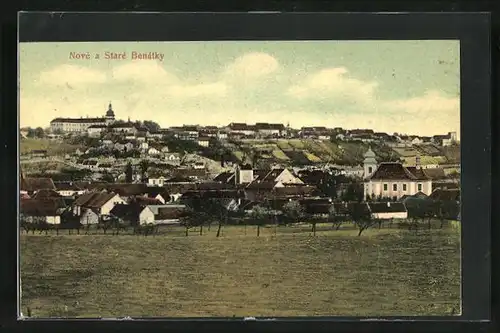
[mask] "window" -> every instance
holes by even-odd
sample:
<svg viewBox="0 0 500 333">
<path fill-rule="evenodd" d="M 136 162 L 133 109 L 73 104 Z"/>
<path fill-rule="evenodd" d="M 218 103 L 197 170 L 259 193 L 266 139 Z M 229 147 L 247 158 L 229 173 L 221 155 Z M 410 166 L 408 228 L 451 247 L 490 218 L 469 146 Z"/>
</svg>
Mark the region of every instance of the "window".
<svg viewBox="0 0 500 333">
<path fill-rule="evenodd" d="M 407 191 L 407 184 L 403 184 L 403 191 Z"/>
<path fill-rule="evenodd" d="M 368 167 L 368 173 L 370 173 L 371 175 L 372 171 L 372 167 Z"/>
<path fill-rule="evenodd" d="M 393 191 L 397 191 L 397 184 L 393 184 Z"/>
<path fill-rule="evenodd" d="M 420 182 L 417 187 L 419 192 L 422 191 L 422 185 Z"/>
<path fill-rule="evenodd" d="M 388 190 L 388 184 L 383 184 L 383 190 L 386 191 Z"/>
</svg>

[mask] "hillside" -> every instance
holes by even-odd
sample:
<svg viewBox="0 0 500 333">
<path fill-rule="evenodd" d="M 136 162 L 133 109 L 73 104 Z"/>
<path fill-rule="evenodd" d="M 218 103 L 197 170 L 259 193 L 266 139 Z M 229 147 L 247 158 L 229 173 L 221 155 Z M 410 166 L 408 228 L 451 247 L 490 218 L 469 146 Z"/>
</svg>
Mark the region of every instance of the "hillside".
<svg viewBox="0 0 500 333">
<path fill-rule="evenodd" d="M 47 150 L 47 154 L 50 156 L 59 155 L 63 155 L 67 153 L 72 153 L 78 149 L 85 149 L 85 147 L 81 145 L 75 145 L 64 142 L 55 141 L 46 139 L 38 139 L 24 138 L 20 140 L 20 153 L 25 154 L 29 153 L 34 150 Z"/>
</svg>

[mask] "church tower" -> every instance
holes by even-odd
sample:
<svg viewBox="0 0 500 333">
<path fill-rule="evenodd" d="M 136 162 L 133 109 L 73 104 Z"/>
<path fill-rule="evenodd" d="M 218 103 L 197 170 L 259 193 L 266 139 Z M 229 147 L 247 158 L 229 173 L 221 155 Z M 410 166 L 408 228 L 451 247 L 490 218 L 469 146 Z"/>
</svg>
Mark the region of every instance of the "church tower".
<svg viewBox="0 0 500 333">
<path fill-rule="evenodd" d="M 115 120 L 115 116 L 114 111 L 113 111 L 111 102 L 110 101 L 105 117 L 106 124 L 108 125 L 112 124 Z"/>
<path fill-rule="evenodd" d="M 369 177 L 376 171 L 377 167 L 377 162 L 375 153 L 369 148 L 367 152 L 364 155 L 364 164 L 363 162 L 364 168 L 364 177 L 365 179 Z"/>
</svg>

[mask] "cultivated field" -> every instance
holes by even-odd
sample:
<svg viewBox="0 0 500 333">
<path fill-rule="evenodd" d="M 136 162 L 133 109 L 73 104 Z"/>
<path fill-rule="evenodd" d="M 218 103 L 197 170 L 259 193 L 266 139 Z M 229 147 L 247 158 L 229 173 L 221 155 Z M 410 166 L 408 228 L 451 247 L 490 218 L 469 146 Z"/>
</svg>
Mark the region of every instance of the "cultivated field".
<svg viewBox="0 0 500 333">
<path fill-rule="evenodd" d="M 458 229 L 448 225 L 440 230 L 438 222 L 431 230 L 422 229 L 417 232 L 387 227 L 368 229 L 358 238 L 356 230 L 348 225 L 339 230 L 334 230 L 328 225 L 318 226 L 316 237 L 312 236 L 309 225 L 292 227 L 262 228 L 258 238 L 255 226 L 224 226 L 222 237 L 215 238 L 217 226 L 204 227 L 202 236 L 197 230 L 191 229 L 187 238 L 182 227 L 163 228 L 156 236 L 112 235 L 94 234 L 88 235 L 49 234 L 21 235 L 22 312 L 26 315 L 29 306 L 32 317 L 50 317 L 199 316 L 261 316 L 364 315 L 368 316 L 391 315 L 433 315 L 460 314 L 460 238 Z"/>
</svg>

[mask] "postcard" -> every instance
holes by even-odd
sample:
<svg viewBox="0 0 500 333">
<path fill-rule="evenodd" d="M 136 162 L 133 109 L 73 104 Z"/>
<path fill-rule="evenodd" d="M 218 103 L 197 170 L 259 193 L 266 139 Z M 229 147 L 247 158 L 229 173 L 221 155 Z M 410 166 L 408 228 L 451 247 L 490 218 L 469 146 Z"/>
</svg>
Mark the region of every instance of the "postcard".
<svg viewBox="0 0 500 333">
<path fill-rule="evenodd" d="M 336 40 L 328 41 L 53 42 L 20 42 L 19 47 L 19 129 L 20 151 L 19 205 L 21 313 L 34 318 L 185 317 L 406 316 L 444 316 L 461 314 L 460 117 L 460 45 L 458 40 Z"/>
</svg>

